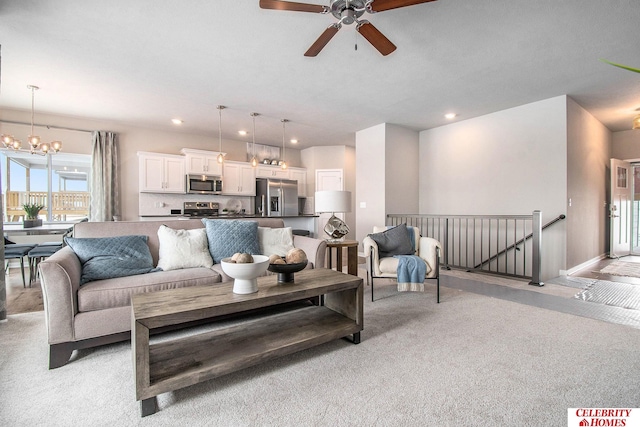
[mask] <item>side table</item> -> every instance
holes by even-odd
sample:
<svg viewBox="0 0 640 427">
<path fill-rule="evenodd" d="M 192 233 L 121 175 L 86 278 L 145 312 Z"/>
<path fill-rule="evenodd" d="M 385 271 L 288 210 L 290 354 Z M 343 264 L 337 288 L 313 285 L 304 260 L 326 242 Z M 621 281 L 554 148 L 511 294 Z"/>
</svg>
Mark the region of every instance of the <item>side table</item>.
<svg viewBox="0 0 640 427">
<path fill-rule="evenodd" d="M 342 252 L 343 247 L 347 249 L 347 266 L 348 274 L 358 276 L 358 241 L 352 240 L 346 240 L 342 241 L 334 242 L 327 241 L 328 255 L 328 268 L 332 270 L 333 264 L 333 254 L 335 251 L 336 259 L 336 266 L 338 271 L 342 272 L 343 263 Z"/>
</svg>

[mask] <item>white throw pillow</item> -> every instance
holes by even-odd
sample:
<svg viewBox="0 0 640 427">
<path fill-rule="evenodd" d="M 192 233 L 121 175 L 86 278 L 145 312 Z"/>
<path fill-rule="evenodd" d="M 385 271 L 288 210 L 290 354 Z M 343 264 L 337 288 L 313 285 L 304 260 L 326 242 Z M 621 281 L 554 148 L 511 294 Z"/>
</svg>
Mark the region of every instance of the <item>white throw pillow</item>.
<svg viewBox="0 0 640 427">
<path fill-rule="evenodd" d="M 197 267 L 202 267 L 209 268 L 213 266 L 213 262 L 208 247 L 208 242 L 205 228 L 186 230 L 175 230 L 163 225 L 158 228 L 159 248 L 159 256 L 158 267 L 165 271 Z"/>
<path fill-rule="evenodd" d="M 292 227 L 278 228 L 258 227 L 258 238 L 260 250 L 263 255 L 269 256 L 273 254 L 276 254 L 280 256 L 285 256 L 290 250 L 294 248 L 293 241 Z"/>
</svg>

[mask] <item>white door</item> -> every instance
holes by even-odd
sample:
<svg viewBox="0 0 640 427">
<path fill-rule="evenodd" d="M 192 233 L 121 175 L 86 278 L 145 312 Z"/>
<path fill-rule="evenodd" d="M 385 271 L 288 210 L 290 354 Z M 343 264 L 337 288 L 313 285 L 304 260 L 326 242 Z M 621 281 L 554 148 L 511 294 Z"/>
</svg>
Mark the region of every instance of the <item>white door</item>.
<svg viewBox="0 0 640 427">
<path fill-rule="evenodd" d="M 631 208 L 633 197 L 633 179 L 632 168 L 629 162 L 615 159 L 611 159 L 611 173 L 609 214 L 610 220 L 610 257 L 615 258 L 630 255 L 631 251 Z"/>
<path fill-rule="evenodd" d="M 316 191 L 340 191 L 344 190 L 343 173 L 343 169 L 316 169 Z M 324 232 L 324 227 L 329 218 L 331 217 L 331 213 L 324 213 L 319 215 L 317 227 L 318 234 L 318 238 L 325 239 L 330 237 Z M 344 213 L 336 213 L 336 216 L 344 221 Z"/>
</svg>

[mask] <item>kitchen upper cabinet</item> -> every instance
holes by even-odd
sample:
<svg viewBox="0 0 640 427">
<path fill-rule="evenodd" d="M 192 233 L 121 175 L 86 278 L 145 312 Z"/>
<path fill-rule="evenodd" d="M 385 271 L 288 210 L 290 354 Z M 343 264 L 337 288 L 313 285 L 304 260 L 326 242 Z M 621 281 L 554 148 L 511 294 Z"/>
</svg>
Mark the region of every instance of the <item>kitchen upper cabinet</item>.
<svg viewBox="0 0 640 427">
<path fill-rule="evenodd" d="M 185 193 L 185 165 L 183 156 L 157 153 L 142 152 L 138 152 L 139 160 L 139 192 L 166 193 Z"/>
<path fill-rule="evenodd" d="M 258 165 L 256 168 L 256 178 L 270 178 L 285 179 L 289 179 L 290 177 L 289 169 L 283 169 L 279 166 Z"/>
<path fill-rule="evenodd" d="M 307 197 L 306 190 L 306 186 L 307 182 L 306 178 L 307 174 L 306 173 L 306 169 L 302 168 L 289 168 L 290 177 L 289 179 L 297 181 L 298 185 L 298 197 Z"/>
<path fill-rule="evenodd" d="M 223 178 L 223 195 L 229 195 L 255 196 L 256 192 L 255 173 L 255 169 L 248 163 L 242 162 L 224 161 L 223 168 L 224 173 Z"/>
<path fill-rule="evenodd" d="M 217 159 L 219 152 L 184 148 L 180 151 L 185 155 L 185 160 L 186 174 L 207 175 L 217 175 L 221 176 L 223 171 L 222 164 L 218 163 Z"/>
</svg>

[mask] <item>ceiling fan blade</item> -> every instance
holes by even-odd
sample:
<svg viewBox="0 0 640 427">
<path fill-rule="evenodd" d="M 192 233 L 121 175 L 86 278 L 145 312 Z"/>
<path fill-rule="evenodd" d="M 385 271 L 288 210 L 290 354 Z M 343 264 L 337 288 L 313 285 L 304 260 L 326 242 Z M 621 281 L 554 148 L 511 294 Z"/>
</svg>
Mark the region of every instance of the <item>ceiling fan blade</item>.
<svg viewBox="0 0 640 427">
<path fill-rule="evenodd" d="M 259 4 L 260 8 L 267 9 L 285 10 L 292 11 L 308 12 L 317 13 L 323 13 L 327 12 L 327 8 L 324 6 L 312 4 L 293 2 L 278 0 L 260 0 Z"/>
<path fill-rule="evenodd" d="M 367 21 L 362 21 L 356 28 L 359 33 L 364 37 L 384 56 L 388 55 L 396 50 L 396 46 L 390 41 L 375 27 Z"/>
<path fill-rule="evenodd" d="M 328 27 L 312 45 L 305 53 L 304 56 L 311 57 L 317 56 L 320 52 L 326 45 L 335 35 L 341 27 L 339 24 L 333 24 Z"/>
<path fill-rule="evenodd" d="M 437 0 L 374 0 L 371 5 L 371 9 L 375 12 L 380 12 L 393 9 L 400 8 L 429 2 Z"/>
</svg>

